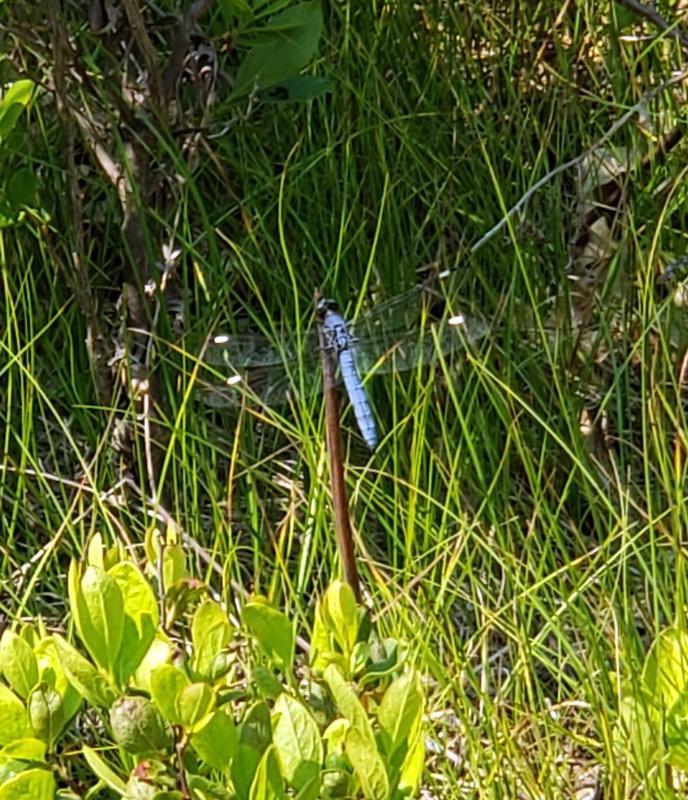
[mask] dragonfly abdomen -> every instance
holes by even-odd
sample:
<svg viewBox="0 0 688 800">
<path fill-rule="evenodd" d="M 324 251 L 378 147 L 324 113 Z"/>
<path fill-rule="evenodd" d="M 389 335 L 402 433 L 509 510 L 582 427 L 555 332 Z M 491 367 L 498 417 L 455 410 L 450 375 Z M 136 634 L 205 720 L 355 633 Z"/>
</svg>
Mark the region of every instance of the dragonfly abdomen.
<svg viewBox="0 0 688 800">
<path fill-rule="evenodd" d="M 378 441 L 377 430 L 371 407 L 365 390 L 361 382 L 355 363 L 353 351 L 349 348 L 341 351 L 339 355 L 341 373 L 361 434 L 369 447 L 374 450 L 377 445 Z"/>
</svg>

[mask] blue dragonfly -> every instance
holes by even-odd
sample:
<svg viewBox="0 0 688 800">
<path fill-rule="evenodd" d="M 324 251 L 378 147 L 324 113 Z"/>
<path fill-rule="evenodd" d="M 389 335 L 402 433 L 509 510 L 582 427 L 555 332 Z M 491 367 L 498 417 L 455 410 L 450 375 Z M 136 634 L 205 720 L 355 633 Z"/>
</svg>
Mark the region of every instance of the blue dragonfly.
<svg viewBox="0 0 688 800">
<path fill-rule="evenodd" d="M 437 278 L 423 283 L 365 311 L 353 322 L 347 322 L 330 300 L 321 301 L 320 313 L 330 347 L 333 351 L 362 437 L 372 450 L 377 446 L 378 436 L 365 385 L 371 376 L 378 373 L 401 372 L 436 362 L 441 356 L 446 357 L 473 345 L 489 333 L 489 326 L 476 316 L 466 314 L 452 303 L 444 280 L 449 273 L 443 273 Z M 223 374 L 223 382 L 205 386 L 209 405 L 236 405 L 244 395 L 272 407 L 284 404 L 290 396 L 321 389 L 320 345 L 318 331 L 314 329 L 278 342 L 261 333 L 239 330 L 233 333 L 218 333 L 210 339 L 202 360 L 214 366 L 215 374 Z"/>
</svg>

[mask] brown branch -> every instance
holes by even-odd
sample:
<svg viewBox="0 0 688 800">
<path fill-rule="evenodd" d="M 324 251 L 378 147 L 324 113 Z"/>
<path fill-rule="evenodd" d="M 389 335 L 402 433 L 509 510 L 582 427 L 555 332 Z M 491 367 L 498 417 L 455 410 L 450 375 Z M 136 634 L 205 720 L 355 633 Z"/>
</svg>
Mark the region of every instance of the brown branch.
<svg viewBox="0 0 688 800">
<path fill-rule="evenodd" d="M 334 370 L 331 353 L 327 346 L 325 334 L 322 325 L 319 320 L 318 328 L 323 368 L 324 396 L 326 415 L 326 437 L 330 468 L 330 476 L 333 502 L 335 534 L 345 579 L 352 589 L 356 599 L 360 603 L 362 598 L 353 540 L 345 485 L 339 414 L 339 405 L 334 376 Z"/>
</svg>

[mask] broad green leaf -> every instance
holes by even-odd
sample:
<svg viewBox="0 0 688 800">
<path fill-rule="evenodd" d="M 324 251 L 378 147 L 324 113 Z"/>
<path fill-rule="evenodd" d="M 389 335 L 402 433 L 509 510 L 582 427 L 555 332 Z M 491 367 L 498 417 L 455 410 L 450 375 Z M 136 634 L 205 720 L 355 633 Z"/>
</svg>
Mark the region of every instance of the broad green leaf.
<svg viewBox="0 0 688 800">
<path fill-rule="evenodd" d="M 127 791 L 125 782 L 113 771 L 98 753 L 98 752 L 83 744 L 82 750 L 86 760 L 93 773 L 110 789 L 123 797 L 126 796 Z"/>
<path fill-rule="evenodd" d="M 253 669 L 252 682 L 256 690 L 262 697 L 276 699 L 282 693 L 283 689 L 282 683 L 276 678 L 272 671 L 259 664 Z"/>
<path fill-rule="evenodd" d="M 665 723 L 665 739 L 669 763 L 681 770 L 688 770 L 688 693 L 684 693 L 666 714 Z"/>
<path fill-rule="evenodd" d="M 265 89 L 261 96 L 263 100 L 275 103 L 281 103 L 304 102 L 315 99 L 333 91 L 335 86 L 332 81 L 326 77 L 303 74 L 291 77 Z"/>
<path fill-rule="evenodd" d="M 151 697 L 167 720 L 173 724 L 181 724 L 181 719 L 177 704 L 178 697 L 184 688 L 190 684 L 189 679 L 180 669 L 170 664 L 164 664 L 152 671 L 150 679 Z"/>
<path fill-rule="evenodd" d="M 384 764 L 373 740 L 372 747 L 370 740 L 360 732 L 359 728 L 351 727 L 346 736 L 345 751 L 358 778 L 366 800 L 389 800 L 389 784 Z"/>
<path fill-rule="evenodd" d="M 192 621 L 192 636 L 193 650 L 192 669 L 201 677 L 205 679 L 210 677 L 215 659 L 231 640 L 232 629 L 226 614 L 216 602 L 204 602 L 197 608 Z"/>
<path fill-rule="evenodd" d="M 11 132 L 23 110 L 27 107 L 31 100 L 35 84 L 30 80 L 23 79 L 16 81 L 10 85 L 0 100 L 0 138 L 5 138 Z"/>
<path fill-rule="evenodd" d="M 359 629 L 359 617 L 358 608 L 353 591 L 349 585 L 341 581 L 334 581 L 328 588 L 323 598 L 321 609 L 323 620 L 328 629 L 333 636 L 348 662 L 357 642 Z"/>
<path fill-rule="evenodd" d="M 659 634 L 652 647 L 647 657 L 643 673 L 643 682 L 646 689 L 653 697 L 655 703 L 667 710 L 671 708 L 681 695 L 685 692 L 688 685 L 688 632 L 677 628 L 668 628 Z"/>
<path fill-rule="evenodd" d="M 318 776 L 324 756 L 322 740 L 316 723 L 311 714 L 302 703 L 284 692 L 277 700 L 272 712 L 273 726 L 273 741 L 276 748 L 284 777 L 291 786 L 298 790 Z"/>
<path fill-rule="evenodd" d="M 242 618 L 250 633 L 255 637 L 264 653 L 274 662 L 276 666 L 284 671 L 291 671 L 294 655 L 294 638 L 293 627 L 286 615 L 270 606 L 266 602 L 256 599 L 243 606 Z"/>
<path fill-rule="evenodd" d="M 254 88 L 264 89 L 297 74 L 315 55 L 323 27 L 322 9 L 319 0 L 312 0 L 288 8 L 275 16 L 266 27 L 261 30 L 259 38 L 243 59 L 236 76 L 235 95 L 251 92 Z"/>
<path fill-rule="evenodd" d="M 241 22 L 245 22 L 249 20 L 253 17 L 253 12 L 248 0 L 219 0 L 218 4 L 224 21 L 227 26 L 235 24 L 235 18 Z"/>
<path fill-rule="evenodd" d="M 54 634 L 53 638 L 60 663 L 69 681 L 80 694 L 91 704 L 98 707 L 109 708 L 117 696 L 117 692 L 105 677 L 95 667 L 64 639 L 58 634 Z"/>
<path fill-rule="evenodd" d="M 65 723 L 64 707 L 61 695 L 55 690 L 44 684 L 40 684 L 32 692 L 28 701 L 28 711 L 30 723 L 36 737 L 47 744 L 48 750 L 52 750 L 55 742 Z"/>
<path fill-rule="evenodd" d="M 401 749 L 405 753 L 408 749 L 410 742 L 415 740 L 421 725 L 424 699 L 419 675 L 414 671 L 408 671 L 396 679 L 388 688 L 383 697 L 378 710 L 378 719 L 381 729 L 383 746 L 388 762 L 395 762 L 395 756 Z"/>
<path fill-rule="evenodd" d="M 25 700 L 39 681 L 38 665 L 35 654 L 27 642 L 17 634 L 7 629 L 0 640 L 0 670 L 13 691 Z"/>
<path fill-rule="evenodd" d="M 193 730 L 196 725 L 205 719 L 215 706 L 215 697 L 213 691 L 207 683 L 197 682 L 186 686 L 179 692 L 176 702 L 180 723 L 189 730 Z"/>
<path fill-rule="evenodd" d="M 52 687 L 62 696 L 65 720 L 65 724 L 76 714 L 82 702 L 82 696 L 69 680 L 63 668 L 58 655 L 57 648 L 52 636 L 46 636 L 38 641 L 35 646 L 34 651 L 38 664 L 40 679 Z"/>
<path fill-rule="evenodd" d="M 272 740 L 272 734 L 269 708 L 264 701 L 259 701 L 252 706 L 247 713 L 239 728 L 239 742 L 236 754 L 232 762 L 231 772 L 232 780 L 239 800 L 248 800 L 255 773 L 262 756 Z"/>
<path fill-rule="evenodd" d="M 296 796 L 296 800 L 317 800 L 320 796 L 320 792 L 322 785 L 322 779 L 320 773 L 311 780 L 311 781 L 303 786 L 298 792 Z"/>
<path fill-rule="evenodd" d="M 156 599 L 147 581 L 131 562 L 121 562 L 114 567 L 108 573 L 115 581 L 120 591 L 123 602 L 124 613 L 122 638 L 116 664 L 116 672 L 120 685 L 124 685 L 139 666 L 154 640 L 159 620 Z"/>
<path fill-rule="evenodd" d="M 171 665 L 173 654 L 173 648 L 171 643 L 167 636 L 159 631 L 155 638 L 137 669 L 133 678 L 133 685 L 151 695 L 151 676 L 153 671 L 160 666 L 167 664 Z"/>
<path fill-rule="evenodd" d="M 344 678 L 340 669 L 335 664 L 329 664 L 324 673 L 324 678 L 331 692 L 336 705 L 343 717 L 348 720 L 352 728 L 356 729 L 364 740 L 368 741 L 368 746 L 377 749 L 371 723 L 362 705 L 350 685 Z"/>
<path fill-rule="evenodd" d="M 636 698 L 631 695 L 627 695 L 621 699 L 617 724 L 614 731 L 614 750 L 618 757 L 630 760 L 641 774 L 646 774 L 656 762 L 661 733 L 661 714 L 652 705 L 648 698 Z"/>
<path fill-rule="evenodd" d="M 224 786 L 208 779 L 200 775 L 188 773 L 186 778 L 194 800 L 236 800 L 236 794 Z M 155 800 L 166 800 L 166 798 L 160 798 L 156 795 Z M 179 800 L 184 800 L 180 796 Z M 174 800 L 178 800 L 175 796 Z"/>
<path fill-rule="evenodd" d="M 425 752 L 425 745 L 422 727 L 420 727 L 417 735 L 415 741 L 411 740 L 409 749 L 402 765 L 399 779 L 397 784 L 397 788 L 404 796 L 411 797 L 417 796 L 421 781 L 425 764 L 426 753 Z"/>
<path fill-rule="evenodd" d="M 264 753 L 257 767 L 249 794 L 249 800 L 282 800 L 286 797 L 284 790 L 283 782 L 276 756 L 274 746 L 270 746 Z"/>
<path fill-rule="evenodd" d="M 31 80 L 25 79 L 14 81 L 10 84 L 0 100 L 0 114 L 5 107 L 13 105 L 17 103 L 25 107 L 29 105 L 35 85 Z"/>
<path fill-rule="evenodd" d="M 33 738 L 33 733 L 25 707 L 21 700 L 4 684 L 0 682 L 0 745 L 5 745 L 15 740 Z"/>
<path fill-rule="evenodd" d="M 341 662 L 339 666 L 344 667 L 346 661 L 341 654 L 334 654 L 332 650 L 331 637 L 329 630 L 323 616 L 322 605 L 323 607 L 323 599 L 321 598 L 316 607 L 313 629 L 310 645 L 309 656 L 311 666 L 316 674 L 321 674 L 324 670 L 332 661 L 337 659 Z"/>
<path fill-rule="evenodd" d="M 0 800 L 53 800 L 57 788 L 52 772 L 47 769 L 32 768 L 24 771 L 14 777 L 4 781 L 0 787 Z"/>
<path fill-rule="evenodd" d="M 104 560 L 104 544 L 102 536 L 98 531 L 92 537 L 88 545 L 87 550 L 86 560 L 88 564 L 103 570 L 105 569 Z"/>
<path fill-rule="evenodd" d="M 0 765 L 9 759 L 14 759 L 30 761 L 44 761 L 46 754 L 46 745 L 43 741 L 33 738 L 27 738 L 23 739 L 17 739 L 4 746 L 0 751 Z"/>
<path fill-rule="evenodd" d="M 341 718 L 336 718 L 325 730 L 322 738 L 327 741 L 327 748 L 328 754 L 333 753 L 343 753 L 346 735 L 352 724 L 347 719 Z"/>
<path fill-rule="evenodd" d="M 191 745 L 201 759 L 210 766 L 223 771 L 228 770 L 237 748 L 238 740 L 238 733 L 233 720 L 221 707 L 215 711 L 201 728 L 191 735 L 190 740 Z"/>
<path fill-rule="evenodd" d="M 124 603 L 122 594 L 114 578 L 104 571 L 88 565 L 78 585 L 76 577 L 77 568 L 72 561 L 69 580 L 70 603 L 79 635 L 96 664 L 115 677 L 117 660 L 122 640 L 124 625 Z"/>
<path fill-rule="evenodd" d="M 171 545 L 166 545 L 163 551 L 163 570 L 164 586 L 168 589 L 189 577 L 186 565 L 186 554 L 182 545 L 178 543 Z"/>
</svg>

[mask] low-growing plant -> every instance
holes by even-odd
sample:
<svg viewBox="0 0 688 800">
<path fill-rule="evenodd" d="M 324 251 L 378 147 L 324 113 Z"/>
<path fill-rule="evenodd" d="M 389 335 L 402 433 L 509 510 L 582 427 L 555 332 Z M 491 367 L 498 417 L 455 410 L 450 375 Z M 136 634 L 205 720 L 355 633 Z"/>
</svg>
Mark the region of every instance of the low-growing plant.
<svg viewBox="0 0 688 800">
<path fill-rule="evenodd" d="M 615 746 L 640 778 L 655 774 L 664 767 L 688 774 L 688 633 L 683 627 L 673 626 L 665 629 L 659 634 L 646 656 L 642 672 L 633 682 L 627 679 L 620 702 L 619 717 L 615 731 Z"/>
<path fill-rule="evenodd" d="M 42 622 L 4 631 L 0 644 L 0 800 L 117 797 L 133 800 L 258 800 L 291 796 L 304 800 L 336 797 L 399 798 L 417 794 L 424 763 L 423 717 L 424 697 L 419 674 L 408 666 L 405 649 L 393 640 L 378 640 L 348 585 L 335 580 L 317 605 L 308 657 L 296 655 L 295 621 L 257 595 L 243 605 L 241 622 L 234 625 L 211 591 L 187 574 L 182 547 L 174 543 L 163 548 L 160 567 L 147 557 L 142 569 L 119 548 L 106 550 L 96 536 L 83 566 L 73 560 L 68 573 L 69 620 L 78 641 L 47 629 Z M 160 606 L 149 580 L 155 578 L 166 588 Z"/>
</svg>

